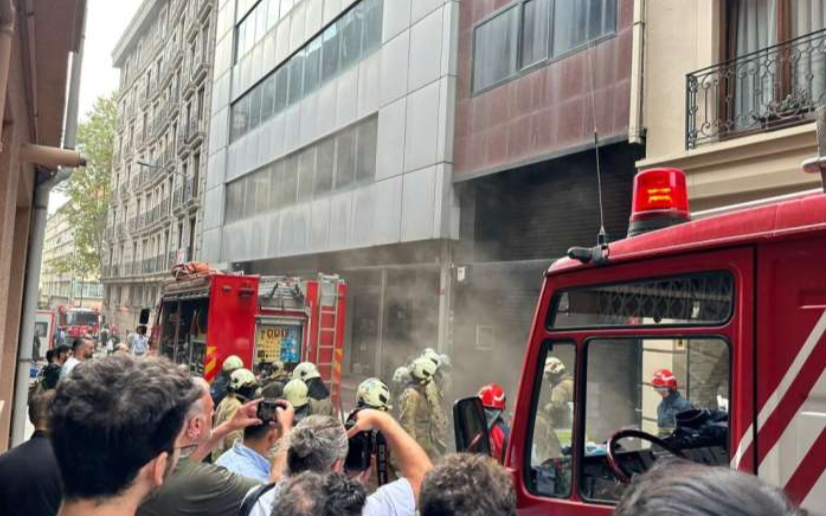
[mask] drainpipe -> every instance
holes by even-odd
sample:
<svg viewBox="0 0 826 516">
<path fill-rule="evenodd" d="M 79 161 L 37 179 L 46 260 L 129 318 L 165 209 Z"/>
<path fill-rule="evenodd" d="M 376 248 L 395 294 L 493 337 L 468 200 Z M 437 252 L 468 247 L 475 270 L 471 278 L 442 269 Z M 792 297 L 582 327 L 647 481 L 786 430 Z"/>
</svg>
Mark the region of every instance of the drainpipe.
<svg viewBox="0 0 826 516">
<path fill-rule="evenodd" d="M 27 415 L 29 371 L 32 361 L 32 347 L 39 290 L 39 284 L 50 193 L 51 189 L 70 177 L 73 169 L 69 167 L 85 166 L 85 159 L 73 150 L 76 143 L 80 78 L 85 36 L 86 9 L 84 5 L 81 22 L 77 50 L 72 56 L 72 62 L 64 125 L 63 149 L 32 145 L 22 145 L 20 151 L 20 159 L 41 165 L 46 168 L 57 168 L 57 172 L 36 186 L 34 198 L 34 208 L 32 228 L 29 238 L 29 245 L 25 278 L 25 285 L 18 352 L 18 358 L 12 418 L 12 447 L 24 443 Z"/>
<path fill-rule="evenodd" d="M 0 130 L 1 132 L 5 113 L 6 94 L 9 72 L 11 49 L 13 41 L 15 20 L 16 13 L 14 5 L 14 0 L 0 0 Z M 0 152 L 3 151 L 2 144 L 2 140 L 0 140 Z"/>
<path fill-rule="evenodd" d="M 646 6 L 645 0 L 634 0 L 634 7 L 632 33 L 633 40 L 632 49 L 631 78 L 630 89 L 631 93 L 629 123 L 629 144 L 644 144 L 643 112 L 644 100 L 644 70 L 645 48 Z"/>
</svg>

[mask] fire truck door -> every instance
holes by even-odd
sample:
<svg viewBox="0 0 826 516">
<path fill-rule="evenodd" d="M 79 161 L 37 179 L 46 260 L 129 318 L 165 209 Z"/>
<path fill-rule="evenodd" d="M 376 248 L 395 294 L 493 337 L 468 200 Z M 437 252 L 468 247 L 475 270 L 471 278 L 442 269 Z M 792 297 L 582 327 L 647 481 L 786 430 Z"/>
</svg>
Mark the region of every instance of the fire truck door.
<svg viewBox="0 0 826 516">
<path fill-rule="evenodd" d="M 808 238 L 763 245 L 758 248 L 757 349 L 757 394 L 756 443 L 759 476 L 786 489 L 792 498 L 813 513 L 826 514 L 826 370 L 826 250 L 826 240 Z"/>
</svg>

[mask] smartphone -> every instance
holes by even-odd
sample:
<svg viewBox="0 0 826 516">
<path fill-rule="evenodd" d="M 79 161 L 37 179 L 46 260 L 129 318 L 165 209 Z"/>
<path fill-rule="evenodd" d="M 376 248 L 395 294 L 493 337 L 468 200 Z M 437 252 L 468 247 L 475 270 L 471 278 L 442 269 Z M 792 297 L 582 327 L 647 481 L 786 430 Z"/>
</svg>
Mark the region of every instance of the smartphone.
<svg viewBox="0 0 826 516">
<path fill-rule="evenodd" d="M 257 408 L 257 417 L 261 420 L 263 424 L 268 424 L 272 422 L 277 422 L 277 409 L 280 408 L 285 409 L 286 405 L 284 401 L 273 399 L 264 399 L 259 404 Z"/>
</svg>

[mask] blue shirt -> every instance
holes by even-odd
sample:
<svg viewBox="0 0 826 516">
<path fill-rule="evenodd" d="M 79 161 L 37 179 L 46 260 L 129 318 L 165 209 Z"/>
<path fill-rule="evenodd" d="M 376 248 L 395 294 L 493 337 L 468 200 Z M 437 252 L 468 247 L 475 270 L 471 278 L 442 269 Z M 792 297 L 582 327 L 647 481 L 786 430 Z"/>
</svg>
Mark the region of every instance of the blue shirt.
<svg viewBox="0 0 826 516">
<path fill-rule="evenodd" d="M 674 391 L 663 399 L 657 408 L 658 420 L 658 424 L 660 436 L 671 434 L 676 427 L 676 416 L 682 412 L 693 408 L 690 402 L 681 396 L 679 392 Z"/>
<path fill-rule="evenodd" d="M 268 459 L 250 448 L 242 444 L 241 439 L 235 441 L 234 446 L 221 455 L 216 464 L 223 467 L 236 474 L 265 483 L 269 481 L 271 465 Z"/>
<path fill-rule="evenodd" d="M 141 335 L 137 335 L 134 340 L 132 349 L 135 356 L 141 356 L 145 354 L 147 350 L 148 344 L 148 337 Z"/>
</svg>

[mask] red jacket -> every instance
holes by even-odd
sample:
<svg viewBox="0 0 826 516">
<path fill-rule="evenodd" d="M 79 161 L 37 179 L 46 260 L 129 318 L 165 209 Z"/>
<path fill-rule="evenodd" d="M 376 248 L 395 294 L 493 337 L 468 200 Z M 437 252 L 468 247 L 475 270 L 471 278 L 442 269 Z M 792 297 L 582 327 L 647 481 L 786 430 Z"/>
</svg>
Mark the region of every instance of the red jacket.
<svg viewBox="0 0 826 516">
<path fill-rule="evenodd" d="M 501 463 L 504 463 L 505 453 L 509 431 L 507 425 L 500 419 L 498 419 L 489 430 L 489 437 L 492 457 Z"/>
</svg>

